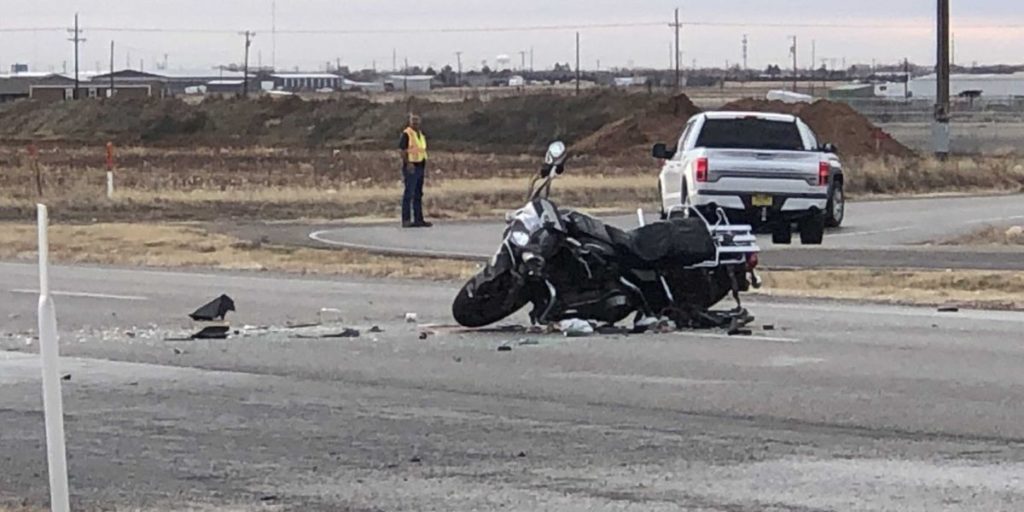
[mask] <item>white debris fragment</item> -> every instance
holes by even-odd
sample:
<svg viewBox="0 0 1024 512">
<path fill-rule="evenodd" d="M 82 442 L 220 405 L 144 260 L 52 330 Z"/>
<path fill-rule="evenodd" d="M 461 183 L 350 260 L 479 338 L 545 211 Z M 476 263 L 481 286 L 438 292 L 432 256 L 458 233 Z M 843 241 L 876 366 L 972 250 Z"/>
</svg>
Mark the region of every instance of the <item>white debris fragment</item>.
<svg viewBox="0 0 1024 512">
<path fill-rule="evenodd" d="M 416 323 L 418 319 L 418 317 L 417 313 L 411 312 L 405 314 L 405 321 L 408 323 Z"/>
<path fill-rule="evenodd" d="M 320 323 L 322 324 L 326 323 L 325 319 L 329 320 L 330 323 L 341 323 L 342 321 L 341 310 L 336 308 L 321 308 L 318 314 L 318 318 Z"/>
<path fill-rule="evenodd" d="M 560 322 L 559 321 L 558 328 L 566 337 L 572 337 L 587 336 L 594 333 L 594 327 L 587 321 L 580 319 L 568 319 Z"/>
</svg>

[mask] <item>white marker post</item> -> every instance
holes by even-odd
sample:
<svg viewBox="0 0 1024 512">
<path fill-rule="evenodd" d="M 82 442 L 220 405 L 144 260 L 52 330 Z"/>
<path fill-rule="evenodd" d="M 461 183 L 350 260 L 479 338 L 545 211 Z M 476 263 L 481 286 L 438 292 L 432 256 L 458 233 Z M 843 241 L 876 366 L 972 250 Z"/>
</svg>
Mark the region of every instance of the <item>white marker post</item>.
<svg viewBox="0 0 1024 512">
<path fill-rule="evenodd" d="M 114 175 L 112 171 L 108 171 L 106 174 L 106 186 L 107 184 L 106 191 L 107 199 L 112 201 L 114 194 Z"/>
<path fill-rule="evenodd" d="M 46 205 L 38 204 L 37 209 L 40 294 L 38 308 L 38 329 L 42 367 L 44 410 L 47 446 L 51 501 L 51 511 L 56 512 L 66 512 L 70 511 L 61 385 L 59 369 L 59 349 L 55 307 L 49 291 L 48 264 L 48 215 Z"/>
</svg>

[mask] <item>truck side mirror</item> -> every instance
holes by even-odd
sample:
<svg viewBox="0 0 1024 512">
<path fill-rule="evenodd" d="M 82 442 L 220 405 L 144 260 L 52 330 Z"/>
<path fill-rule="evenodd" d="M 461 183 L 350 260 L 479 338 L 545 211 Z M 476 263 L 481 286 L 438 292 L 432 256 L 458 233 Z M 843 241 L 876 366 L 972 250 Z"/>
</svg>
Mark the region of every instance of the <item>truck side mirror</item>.
<svg viewBox="0 0 1024 512">
<path fill-rule="evenodd" d="M 838 149 L 834 144 L 830 143 L 826 143 L 821 146 L 821 151 L 826 153 L 835 154 L 838 152 Z"/>
<path fill-rule="evenodd" d="M 653 146 L 652 152 L 652 156 L 657 159 L 668 160 L 674 157 L 675 151 L 671 150 L 667 148 L 666 144 L 662 143 L 658 143 Z"/>
</svg>

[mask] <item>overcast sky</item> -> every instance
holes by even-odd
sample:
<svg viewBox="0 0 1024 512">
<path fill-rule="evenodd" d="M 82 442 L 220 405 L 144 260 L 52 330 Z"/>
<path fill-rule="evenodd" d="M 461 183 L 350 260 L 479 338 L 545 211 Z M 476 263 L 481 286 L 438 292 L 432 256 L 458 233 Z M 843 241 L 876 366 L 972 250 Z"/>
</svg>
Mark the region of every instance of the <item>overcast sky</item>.
<svg viewBox="0 0 1024 512">
<path fill-rule="evenodd" d="M 640 65 L 666 67 L 671 56 L 672 33 L 668 26 L 674 7 L 682 8 L 682 22 L 751 24 L 747 26 L 685 26 L 682 38 L 684 64 L 703 66 L 742 62 L 742 35 L 749 34 L 749 66 L 760 68 L 772 63 L 786 66 L 790 62 L 788 37 L 798 35 L 800 66 L 810 66 L 813 40 L 819 65 L 823 58 L 847 63 L 894 62 L 906 57 L 918 63 L 934 63 L 934 0 L 520 0 L 499 2 L 479 0 L 426 0 L 387 2 L 380 0 L 276 0 L 276 25 L 279 31 L 316 29 L 385 31 L 371 34 L 277 34 L 276 63 L 279 68 L 317 70 L 338 58 L 348 66 L 390 68 L 394 49 L 400 62 L 440 66 L 455 62 L 454 52 L 462 51 L 465 68 L 479 67 L 486 60 L 493 68 L 497 55 L 508 54 L 518 65 L 521 51 L 533 48 L 535 68 L 549 68 L 555 61 L 568 62 L 574 58 L 574 30 L 423 33 L 409 29 L 476 28 L 664 22 L 665 26 L 582 29 L 583 68 Z M 141 58 L 149 71 L 167 54 L 170 69 L 203 69 L 220 63 L 241 62 L 243 45 L 235 30 L 256 30 L 251 61 L 270 65 L 275 53 L 272 34 L 272 0 L 42 0 L 31 2 L 10 0 L 0 16 L 0 29 L 69 27 L 77 9 L 87 40 L 82 49 L 82 69 L 108 68 L 110 40 L 117 40 L 116 67 L 124 67 L 129 56 L 136 69 Z M 1024 17 L 1019 0 L 953 1 L 957 64 L 1024 62 Z M 33 32 L 0 32 L 0 65 L 5 72 L 12 62 L 30 63 L 36 71 L 58 70 L 74 57 L 66 34 L 52 29 Z M 141 28 L 224 30 L 229 33 L 139 33 L 106 31 L 99 28 Z M 851 25 L 855 27 L 809 26 L 815 24 Z"/>
</svg>

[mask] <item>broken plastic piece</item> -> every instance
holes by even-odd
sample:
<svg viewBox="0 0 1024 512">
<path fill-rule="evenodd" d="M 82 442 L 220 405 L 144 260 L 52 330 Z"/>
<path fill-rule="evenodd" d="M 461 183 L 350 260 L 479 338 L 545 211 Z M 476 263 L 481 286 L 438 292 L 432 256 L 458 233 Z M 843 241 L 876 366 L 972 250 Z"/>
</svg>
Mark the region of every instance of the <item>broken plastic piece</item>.
<svg viewBox="0 0 1024 512">
<path fill-rule="evenodd" d="M 558 328 L 566 337 L 575 337 L 588 336 L 594 334 L 594 328 L 590 323 L 585 320 L 579 319 L 568 319 L 560 322 L 559 321 Z"/>
<path fill-rule="evenodd" d="M 228 295 L 221 295 L 221 296 L 199 308 L 188 316 L 196 321 L 208 321 L 223 320 L 229 311 L 236 311 L 234 302 Z"/>
</svg>

